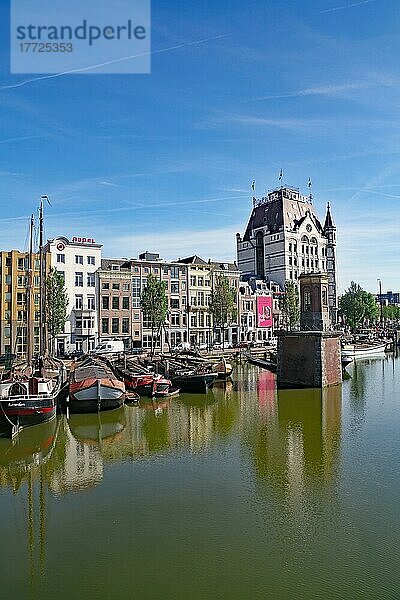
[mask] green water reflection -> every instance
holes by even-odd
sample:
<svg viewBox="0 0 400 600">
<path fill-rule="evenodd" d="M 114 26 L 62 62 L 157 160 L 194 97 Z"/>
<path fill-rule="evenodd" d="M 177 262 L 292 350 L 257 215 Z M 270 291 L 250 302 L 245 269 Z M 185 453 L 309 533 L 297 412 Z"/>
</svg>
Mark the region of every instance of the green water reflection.
<svg viewBox="0 0 400 600">
<path fill-rule="evenodd" d="M 220 383 L 206 395 L 185 395 L 166 401 L 147 401 L 99 415 L 72 415 L 23 432 L 15 442 L 0 439 L 0 508 L 2 516 L 1 562 L 5 576 L 0 583 L 2 597 L 25 598 L 182 598 L 396 598 L 400 582 L 396 566 L 400 527 L 397 507 L 400 499 L 397 447 L 399 419 L 398 364 L 393 358 L 359 363 L 349 370 L 351 377 L 341 385 L 323 390 L 276 391 L 274 374 L 239 364 L 233 382 Z"/>
</svg>

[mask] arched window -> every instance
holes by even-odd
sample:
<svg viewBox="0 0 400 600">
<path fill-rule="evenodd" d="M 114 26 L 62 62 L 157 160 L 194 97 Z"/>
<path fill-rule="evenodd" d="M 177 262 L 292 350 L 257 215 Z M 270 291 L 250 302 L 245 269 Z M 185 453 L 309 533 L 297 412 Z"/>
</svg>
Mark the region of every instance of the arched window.
<svg viewBox="0 0 400 600">
<path fill-rule="evenodd" d="M 303 291 L 303 303 L 304 311 L 310 311 L 311 309 L 311 292 L 310 288 L 306 287 Z"/>
</svg>

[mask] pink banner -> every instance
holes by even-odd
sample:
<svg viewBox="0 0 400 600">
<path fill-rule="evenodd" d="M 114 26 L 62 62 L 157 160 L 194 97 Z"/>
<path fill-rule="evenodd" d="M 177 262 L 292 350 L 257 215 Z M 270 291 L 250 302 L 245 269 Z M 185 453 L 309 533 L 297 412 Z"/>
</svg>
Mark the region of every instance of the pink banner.
<svg viewBox="0 0 400 600">
<path fill-rule="evenodd" d="M 273 323 L 272 312 L 272 296 L 266 296 L 262 297 L 257 297 L 257 307 L 258 327 L 272 327 Z"/>
</svg>

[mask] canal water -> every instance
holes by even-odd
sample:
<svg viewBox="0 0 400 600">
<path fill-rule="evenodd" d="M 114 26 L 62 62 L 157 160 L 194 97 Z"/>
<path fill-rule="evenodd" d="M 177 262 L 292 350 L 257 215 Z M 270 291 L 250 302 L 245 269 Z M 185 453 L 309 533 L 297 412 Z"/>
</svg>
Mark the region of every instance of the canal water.
<svg viewBox="0 0 400 600">
<path fill-rule="evenodd" d="M 343 385 L 325 390 L 276 391 L 274 374 L 248 366 L 237 367 L 233 382 L 216 386 L 206 395 L 184 395 L 166 402 L 146 402 L 99 415 L 74 415 L 23 432 L 15 444 L 0 439 L 0 598 L 45 600 L 98 599 L 194 599 L 400 599 L 400 434 L 400 361 L 390 357 L 360 362 L 348 368 L 350 376 Z"/>
</svg>

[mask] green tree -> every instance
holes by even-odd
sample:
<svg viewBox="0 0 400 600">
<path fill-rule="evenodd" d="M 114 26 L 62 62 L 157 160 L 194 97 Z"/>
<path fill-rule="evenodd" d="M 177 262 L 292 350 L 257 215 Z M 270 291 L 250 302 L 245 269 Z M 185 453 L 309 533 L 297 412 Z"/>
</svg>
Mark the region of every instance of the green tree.
<svg viewBox="0 0 400 600">
<path fill-rule="evenodd" d="M 299 300 L 299 296 L 298 285 L 294 282 L 288 279 L 285 283 L 285 293 L 283 301 L 283 314 L 285 322 L 286 327 L 290 330 L 297 326 L 299 323 L 300 315 Z"/>
<path fill-rule="evenodd" d="M 67 320 L 67 316 L 68 296 L 66 291 L 64 277 L 55 268 L 51 268 L 46 280 L 46 309 L 47 329 L 51 339 L 50 351 L 54 354 L 54 344 L 56 336 L 63 332 L 65 324 Z"/>
<path fill-rule="evenodd" d="M 159 334 L 167 316 L 168 302 L 166 293 L 167 283 L 158 279 L 150 273 L 147 278 L 147 283 L 142 293 L 140 302 L 145 318 L 150 322 L 151 330 L 151 355 L 153 358 L 155 346 L 155 341 Z"/>
<path fill-rule="evenodd" d="M 386 305 L 388 306 L 383 306 L 383 317 L 387 320 L 396 322 L 400 320 L 400 306 L 392 305 Z"/>
<path fill-rule="evenodd" d="M 371 320 L 375 320 L 379 314 L 379 309 L 374 295 L 362 289 L 360 285 L 352 281 L 349 288 L 339 299 L 339 309 L 347 324 L 353 330 L 361 325 L 366 319 Z"/>
<path fill-rule="evenodd" d="M 225 331 L 234 320 L 237 314 L 236 305 L 236 293 L 230 284 L 228 279 L 224 274 L 216 276 L 212 291 L 208 310 L 213 319 L 214 326 L 220 328 L 222 331 L 222 337 L 223 351 L 225 348 Z"/>
</svg>

